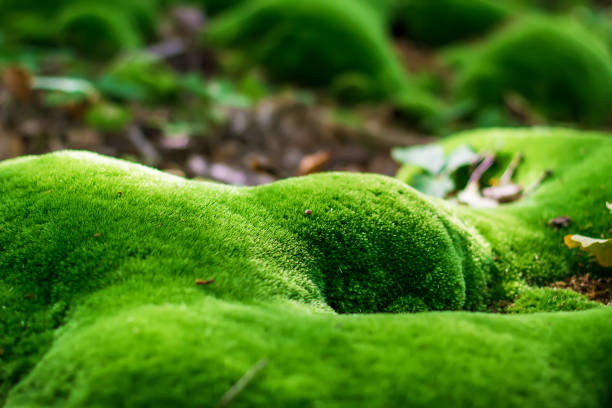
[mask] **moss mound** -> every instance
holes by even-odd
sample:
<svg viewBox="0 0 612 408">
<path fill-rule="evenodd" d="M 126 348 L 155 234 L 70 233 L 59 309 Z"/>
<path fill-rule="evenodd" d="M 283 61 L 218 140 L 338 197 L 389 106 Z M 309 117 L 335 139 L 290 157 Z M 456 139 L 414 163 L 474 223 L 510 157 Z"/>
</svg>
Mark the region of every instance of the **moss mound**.
<svg viewBox="0 0 612 408">
<path fill-rule="evenodd" d="M 548 170 L 552 170 L 552 176 L 538 187 L 533 194 L 514 203 L 506 204 L 494 209 L 477 210 L 464 207 L 456 207 L 459 217 L 475 227 L 491 245 L 502 271 L 507 271 L 510 282 L 520 275 L 530 284 L 546 284 L 569 277 L 579 268 L 579 264 L 587 263 L 563 245 L 563 235 L 576 231 L 589 236 L 607 236 L 612 220 L 610 213 L 605 204 L 612 196 L 612 184 L 609 176 L 612 172 L 612 164 L 608 159 L 612 153 L 612 139 L 609 134 L 600 132 L 579 132 L 567 129 L 541 128 L 526 129 L 492 129 L 466 132 L 443 141 L 444 147 L 450 150 L 461 144 L 467 144 L 480 151 L 495 151 L 498 158 L 496 166 L 484 178 L 499 177 L 517 152 L 522 154 L 524 158 L 513 180 L 526 188 L 535 182 Z M 572 221 L 570 228 L 556 230 L 548 225 L 548 221 L 558 216 L 569 216 Z"/>
<path fill-rule="evenodd" d="M 611 119 L 610 107 L 612 103 L 612 56 L 607 46 L 602 40 L 574 22 L 566 19 L 538 17 L 522 20 L 500 32 L 477 49 L 465 63 L 457 80 L 457 98 L 465 100 L 472 100 L 480 110 L 504 106 L 504 99 L 512 92 L 525 98 L 531 106 L 552 120 L 577 122 L 592 125 L 604 124 Z"/>
<path fill-rule="evenodd" d="M 571 276 L 585 261 L 564 246 L 563 235 L 576 231 L 589 236 L 607 236 L 612 220 L 605 205 L 612 195 L 612 186 L 609 175 L 612 171 L 612 165 L 608 159 L 612 152 L 612 139 L 609 134 L 601 132 L 580 132 L 567 129 L 545 128 L 525 129 L 487 129 L 465 132 L 446 139 L 441 144 L 448 153 L 461 145 L 469 145 L 477 151 L 496 153 L 496 165 L 484 175 L 484 183 L 493 178 L 499 178 L 516 153 L 521 153 L 524 158 L 512 180 L 526 188 L 542 177 L 550 169 L 553 175 L 538 187 L 533 194 L 518 201 L 492 209 L 474 209 L 463 206 L 451 206 L 451 210 L 469 225 L 474 226 L 491 246 L 504 281 L 512 285 L 520 278 L 531 284 L 543 285 Z M 548 221 L 559 216 L 569 216 L 572 221 L 570 228 L 554 229 L 548 225 Z M 409 183 L 415 172 L 407 166 L 406 171 L 399 170 L 400 178 Z"/>
<path fill-rule="evenodd" d="M 530 221 L 551 210 L 570 209 L 593 216 L 592 204 L 611 191 L 605 187 L 587 195 L 580 186 L 597 185 L 609 167 L 600 157 L 610 157 L 610 138 L 561 130 L 514 131 L 465 134 L 447 141 L 448 146 L 468 141 L 475 146 L 501 142 L 508 151 L 527 145 L 525 166 L 520 167 L 519 182 L 536 177 L 542 167 L 553 167 L 560 180 L 552 180 L 523 202 L 488 212 L 453 207 L 441 201 L 425 197 L 398 181 L 380 176 L 331 173 L 287 180 L 250 189 L 185 180 L 132 164 L 84 152 L 64 152 L 0 163 L 0 301 L 1 395 L 7 406 L 201 406 L 230 401 L 236 405 L 313 405 L 353 406 L 360 401 L 372 406 L 408 405 L 425 406 L 606 406 L 612 399 L 608 379 L 612 369 L 610 308 L 568 314 L 507 316 L 456 313 L 431 313 L 416 315 L 344 315 L 339 313 L 479 309 L 500 296 L 498 269 L 507 283 L 523 284 L 519 277 L 503 270 L 512 266 L 538 277 L 536 269 L 528 270 L 531 246 L 512 249 L 494 265 L 493 254 L 530 239 L 532 247 L 543 249 L 541 270 L 558 265 L 568 268 L 570 256 L 558 255 L 539 239 L 554 236 L 543 223 Z M 254 379 L 234 397 L 223 396 L 244 373 L 262 359 Z M 557 204 L 561 180 L 577 187 L 563 190 L 569 201 Z"/>
<path fill-rule="evenodd" d="M 435 46 L 444 45 L 486 33 L 501 23 L 512 15 L 513 10 L 508 4 L 491 0 L 441 0 L 436 1 L 424 0 L 396 0 L 394 4 L 392 21 L 396 30 L 408 36 L 418 42 Z"/>
<path fill-rule="evenodd" d="M 263 66 L 269 75 L 279 81 L 287 81 L 312 86 L 333 86 L 340 94 L 350 94 L 351 98 L 364 99 L 391 97 L 418 112 L 427 112 L 435 109 L 438 103 L 429 95 L 416 89 L 410 82 L 388 41 L 383 20 L 379 13 L 373 12 L 372 7 L 364 2 L 348 0 L 329 1 L 323 0 L 263 0 L 244 3 L 228 11 L 213 21 L 206 34 L 207 42 L 239 51 L 249 63 Z"/>
<path fill-rule="evenodd" d="M 136 48 L 155 33 L 155 20 L 159 1 L 110 0 L 103 2 L 93 2 L 85 0 L 51 0 L 47 1 L 25 0 L 0 0 L 0 15 L 1 31 L 10 41 L 25 42 L 37 44 L 58 44 L 67 45 L 81 53 L 90 57 L 105 58 L 112 56 L 122 50 Z"/>
</svg>

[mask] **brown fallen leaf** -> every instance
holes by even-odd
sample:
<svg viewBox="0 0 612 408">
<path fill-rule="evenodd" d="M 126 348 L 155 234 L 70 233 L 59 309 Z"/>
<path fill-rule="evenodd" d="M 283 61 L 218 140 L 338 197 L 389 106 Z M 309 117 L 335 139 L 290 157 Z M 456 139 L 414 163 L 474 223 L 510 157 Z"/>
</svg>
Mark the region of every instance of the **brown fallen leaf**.
<svg viewBox="0 0 612 408">
<path fill-rule="evenodd" d="M 33 79 L 29 72 L 22 68 L 17 66 L 5 68 L 2 72 L 2 81 L 11 94 L 23 103 L 30 103 L 32 100 L 32 91 Z"/>
<path fill-rule="evenodd" d="M 564 228 L 568 227 L 571 223 L 571 218 L 568 216 L 560 216 L 552 219 L 548 221 L 549 225 L 556 229 Z"/>
<path fill-rule="evenodd" d="M 4 128 L 0 127 L 0 160 L 2 160 L 19 156 L 25 154 L 25 146 L 20 136 L 16 132 L 10 131 Z"/>
<path fill-rule="evenodd" d="M 322 170 L 325 166 L 331 160 L 331 156 L 330 152 L 326 151 L 319 151 L 319 152 L 312 154 L 304 156 L 301 160 L 298 166 L 297 174 L 302 176 L 318 172 Z"/>
<path fill-rule="evenodd" d="M 32 293 L 29 293 L 24 296 L 24 297 L 29 300 L 33 299 L 36 296 Z"/>
<path fill-rule="evenodd" d="M 612 239 L 597 239 L 576 234 L 572 235 L 571 234 L 564 237 L 564 243 L 569 248 L 580 248 L 580 250 L 587 252 L 595 257 L 599 264 L 604 267 L 612 267 Z"/>
<path fill-rule="evenodd" d="M 214 279 L 202 280 L 204 279 L 196 279 L 195 282 L 196 285 L 208 285 L 214 282 Z"/>
</svg>

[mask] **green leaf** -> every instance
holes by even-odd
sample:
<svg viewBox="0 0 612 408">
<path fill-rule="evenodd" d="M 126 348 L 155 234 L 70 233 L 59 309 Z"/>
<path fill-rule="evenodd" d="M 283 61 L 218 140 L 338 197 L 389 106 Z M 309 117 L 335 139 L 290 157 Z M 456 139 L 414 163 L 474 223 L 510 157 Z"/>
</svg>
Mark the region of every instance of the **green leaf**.
<svg viewBox="0 0 612 408">
<path fill-rule="evenodd" d="M 438 145 L 425 145 L 421 146 L 400 148 L 394 148 L 392 151 L 392 155 L 393 159 L 402 164 L 409 164 L 418 166 L 424 169 L 432 175 L 436 175 L 440 173 L 445 163 L 445 156 L 442 147 Z"/>
<path fill-rule="evenodd" d="M 445 172 L 449 174 L 452 173 L 459 168 L 470 164 L 474 162 L 478 159 L 478 155 L 467 145 L 459 145 L 450 155 L 447 160 L 445 168 Z"/>
<path fill-rule="evenodd" d="M 414 177 L 412 185 L 417 190 L 434 197 L 441 198 L 445 197 L 447 194 L 455 189 L 455 185 L 452 179 L 448 175 L 444 174 L 433 176 L 429 174 L 419 174 Z"/>
</svg>

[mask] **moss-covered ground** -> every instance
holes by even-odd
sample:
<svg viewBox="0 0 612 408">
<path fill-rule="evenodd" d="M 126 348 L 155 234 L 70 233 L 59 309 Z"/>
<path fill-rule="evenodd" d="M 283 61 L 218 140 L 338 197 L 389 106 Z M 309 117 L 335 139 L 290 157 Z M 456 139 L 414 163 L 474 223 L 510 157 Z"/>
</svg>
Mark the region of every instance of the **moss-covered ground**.
<svg viewBox="0 0 612 408">
<path fill-rule="evenodd" d="M 558 130 L 480 131 L 446 140 L 447 149 L 464 142 L 478 149 L 493 148 L 511 158 L 517 151 L 526 156 L 515 181 L 529 183 L 551 168 L 553 176 L 528 197 L 516 203 L 490 210 L 461 208 L 426 197 L 397 180 L 379 176 L 330 173 L 283 181 L 254 188 L 240 188 L 179 178 L 133 164 L 83 152 L 63 152 L 0 163 L 0 383 L 0 396 L 8 407 L 41 406 L 210 406 L 228 402 L 236 406 L 473 406 L 604 407 L 612 402 L 610 378 L 612 371 L 612 311 L 604 306 L 581 312 L 527 314 L 512 316 L 448 311 L 463 309 L 477 312 L 496 300 L 529 294 L 516 303 L 514 312 L 584 309 L 594 306 L 570 294 L 560 299 L 526 288 L 527 283 L 544 283 L 570 273 L 577 255 L 561 246 L 562 233 L 545 225 L 549 218 L 568 214 L 580 232 L 598 236 L 610 227 L 610 215 L 604 204 L 610 196 L 612 140 L 605 135 Z M 261 368 L 249 383 L 233 397 L 222 397 L 253 366 Z M 428 311 L 417 315 L 365 313 Z"/>
</svg>

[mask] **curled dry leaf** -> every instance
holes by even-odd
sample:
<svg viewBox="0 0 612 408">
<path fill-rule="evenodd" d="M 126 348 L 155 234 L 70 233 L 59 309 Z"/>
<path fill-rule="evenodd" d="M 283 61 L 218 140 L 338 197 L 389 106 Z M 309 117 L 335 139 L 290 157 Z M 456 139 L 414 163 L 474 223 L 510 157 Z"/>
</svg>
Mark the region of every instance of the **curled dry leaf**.
<svg viewBox="0 0 612 408">
<path fill-rule="evenodd" d="M 575 234 L 573 235 L 569 234 L 564 237 L 564 243 L 569 248 L 579 248 L 583 251 L 587 252 L 595 257 L 597 261 L 601 266 L 608 267 L 612 267 L 612 239 L 597 239 Z"/>
<path fill-rule="evenodd" d="M 522 195 L 523 188 L 516 184 L 506 184 L 490 187 L 483 189 L 482 194 L 484 197 L 492 199 L 500 203 L 505 203 L 517 201 Z"/>
<path fill-rule="evenodd" d="M 560 216 L 552 219 L 548 221 L 548 224 L 554 228 L 558 229 L 560 228 L 564 228 L 568 227 L 571 223 L 571 218 L 568 216 Z"/>
<path fill-rule="evenodd" d="M 319 151 L 319 152 L 305 156 L 301 160 L 298 167 L 297 173 L 301 176 L 321 171 L 325 166 L 331 159 L 331 154 L 327 151 Z"/>
<path fill-rule="evenodd" d="M 22 68 L 14 66 L 5 68 L 2 72 L 2 82 L 10 92 L 13 95 L 21 102 L 28 103 L 32 101 L 32 93 L 33 79 L 29 72 Z"/>
<path fill-rule="evenodd" d="M 214 282 L 214 279 L 209 279 L 205 280 L 201 279 L 196 279 L 195 282 L 196 285 L 208 285 Z"/>
</svg>

